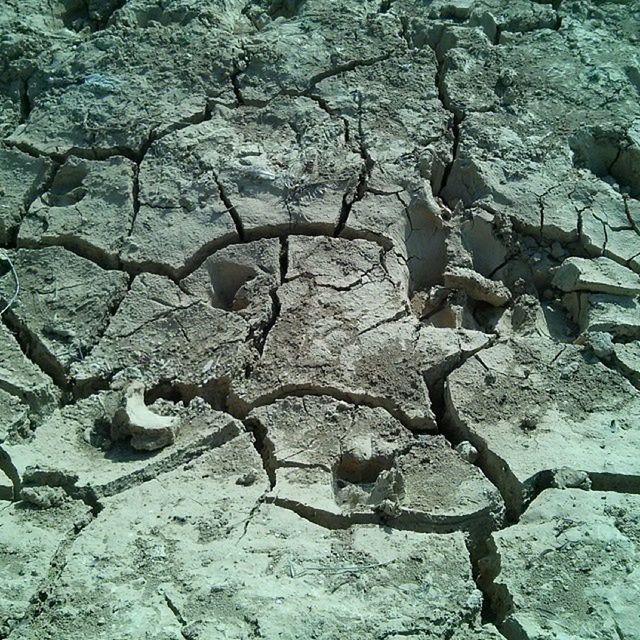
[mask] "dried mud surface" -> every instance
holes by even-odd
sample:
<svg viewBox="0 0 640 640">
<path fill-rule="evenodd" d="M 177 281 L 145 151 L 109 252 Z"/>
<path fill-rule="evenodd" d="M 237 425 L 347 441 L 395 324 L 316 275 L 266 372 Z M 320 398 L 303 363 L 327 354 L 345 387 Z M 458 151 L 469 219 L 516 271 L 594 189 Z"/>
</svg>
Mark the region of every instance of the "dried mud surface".
<svg viewBox="0 0 640 640">
<path fill-rule="evenodd" d="M 0 11 L 0 593 L 0 639 L 255 639 L 636 640 L 640 638 L 640 9 L 638 1 L 565 0 L 5 0 Z"/>
</svg>

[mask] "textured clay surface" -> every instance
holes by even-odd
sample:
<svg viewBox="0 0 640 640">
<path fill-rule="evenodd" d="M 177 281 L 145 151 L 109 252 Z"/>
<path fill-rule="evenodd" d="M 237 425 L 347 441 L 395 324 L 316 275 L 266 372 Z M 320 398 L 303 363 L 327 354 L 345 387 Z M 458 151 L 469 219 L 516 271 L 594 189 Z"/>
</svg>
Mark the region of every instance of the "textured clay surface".
<svg viewBox="0 0 640 640">
<path fill-rule="evenodd" d="M 0 20 L 0 638 L 10 640 L 400 640 L 640 640 L 640 2 L 625 0 L 3 0 Z"/>
</svg>

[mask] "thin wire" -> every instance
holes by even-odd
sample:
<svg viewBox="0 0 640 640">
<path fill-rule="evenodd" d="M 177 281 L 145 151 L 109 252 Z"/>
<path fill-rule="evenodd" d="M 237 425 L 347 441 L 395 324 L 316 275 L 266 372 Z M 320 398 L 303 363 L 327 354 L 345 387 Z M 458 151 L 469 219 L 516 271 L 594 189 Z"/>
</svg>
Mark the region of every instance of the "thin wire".
<svg viewBox="0 0 640 640">
<path fill-rule="evenodd" d="M 16 285 L 14 293 L 12 297 L 6 305 L 0 312 L 0 317 L 14 304 L 18 297 L 20 290 L 20 284 L 17 272 L 11 259 L 6 255 L 0 255 L 0 260 L 8 262 Z"/>
</svg>

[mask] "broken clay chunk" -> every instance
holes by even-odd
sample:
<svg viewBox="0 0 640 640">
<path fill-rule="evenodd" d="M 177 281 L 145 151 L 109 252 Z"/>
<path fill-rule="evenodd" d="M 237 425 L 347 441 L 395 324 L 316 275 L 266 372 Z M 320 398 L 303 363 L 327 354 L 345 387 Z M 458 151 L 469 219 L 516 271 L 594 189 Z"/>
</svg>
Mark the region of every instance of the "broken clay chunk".
<svg viewBox="0 0 640 640">
<path fill-rule="evenodd" d="M 507 305 L 511 299 L 511 295 L 508 288 L 501 282 L 492 280 L 471 269 L 460 267 L 451 267 L 444 274 L 444 285 L 449 288 L 457 289 L 461 289 L 466 292 L 468 296 L 476 300 L 486 302 L 493 306 L 499 307 Z"/>
<path fill-rule="evenodd" d="M 162 416 L 151 411 L 146 405 L 144 399 L 144 385 L 139 382 L 132 382 L 126 390 L 124 405 L 115 415 L 112 427 L 112 439 L 120 439 L 131 435 L 131 446 L 135 449 L 147 451 L 157 450 L 173 443 L 178 426 L 178 417 Z"/>
</svg>

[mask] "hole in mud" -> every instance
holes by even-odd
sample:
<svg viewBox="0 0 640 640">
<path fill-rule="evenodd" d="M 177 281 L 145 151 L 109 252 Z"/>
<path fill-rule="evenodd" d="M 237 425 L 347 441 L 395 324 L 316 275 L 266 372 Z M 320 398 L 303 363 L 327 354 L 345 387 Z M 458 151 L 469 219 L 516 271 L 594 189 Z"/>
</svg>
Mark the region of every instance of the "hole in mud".
<svg viewBox="0 0 640 640">
<path fill-rule="evenodd" d="M 161 26 L 168 26 L 174 24 L 183 26 L 188 24 L 198 18 L 198 11 L 184 6 L 169 6 L 165 7 L 157 6 L 150 6 L 148 7 L 132 7 L 138 27 L 143 28 L 160 25 Z"/>
<path fill-rule="evenodd" d="M 419 291 L 424 291 L 435 285 L 442 284 L 444 271 L 447 263 L 447 251 L 446 244 L 447 232 L 435 215 L 419 203 L 412 203 L 406 210 L 409 226 L 405 239 L 405 243 L 408 257 L 407 263 L 410 281 L 409 292 L 410 296 Z"/>
<path fill-rule="evenodd" d="M 74 31 L 79 32 L 88 27 L 91 31 L 95 31 L 104 27 L 112 14 L 124 4 L 123 0 L 63 0 L 64 10 L 62 17 L 65 27 Z"/>
<path fill-rule="evenodd" d="M 305 3 L 307 0 L 270 0 L 268 8 L 268 13 L 273 19 L 282 17 L 289 19 L 294 17 Z"/>
<path fill-rule="evenodd" d="M 596 176 L 634 198 L 640 198 L 640 146 L 632 140 L 627 132 L 617 131 L 606 131 L 599 128 L 595 128 L 590 130 L 577 133 L 570 139 L 569 144 L 574 156 L 574 166 L 582 168 L 586 168 Z"/>
<path fill-rule="evenodd" d="M 362 505 L 371 505 L 378 504 L 387 499 L 395 501 L 404 494 L 404 486 L 401 475 L 394 467 L 393 457 L 380 455 L 364 459 L 350 452 L 344 453 L 333 468 L 333 484 L 335 500 L 339 505 L 352 508 Z"/>
<path fill-rule="evenodd" d="M 88 24 L 90 24 L 88 6 L 86 0 L 64 0 L 65 11 L 62 17 L 65 27 L 74 31 L 79 32 Z"/>
<path fill-rule="evenodd" d="M 216 380 L 214 379 L 201 386 L 172 381 L 162 380 L 153 387 L 146 390 L 144 396 L 145 405 L 151 405 L 158 400 L 162 399 L 175 404 L 181 403 L 187 406 L 197 397 L 204 399 L 210 406 L 216 410 L 221 411 L 225 410 L 229 384 L 229 380 Z"/>
<path fill-rule="evenodd" d="M 210 302 L 213 306 L 230 311 L 240 311 L 249 305 L 250 300 L 244 288 L 246 284 L 257 276 L 256 271 L 249 266 L 225 261 L 211 261 L 206 265 L 210 280 Z"/>
<path fill-rule="evenodd" d="M 88 173 L 85 164 L 73 161 L 69 161 L 59 169 L 48 192 L 43 195 L 42 199 L 45 204 L 52 207 L 58 207 L 71 206 L 81 201 L 87 195 L 87 189 L 82 185 Z"/>
</svg>

